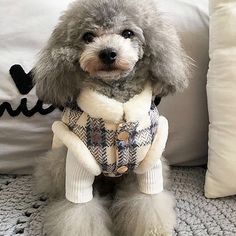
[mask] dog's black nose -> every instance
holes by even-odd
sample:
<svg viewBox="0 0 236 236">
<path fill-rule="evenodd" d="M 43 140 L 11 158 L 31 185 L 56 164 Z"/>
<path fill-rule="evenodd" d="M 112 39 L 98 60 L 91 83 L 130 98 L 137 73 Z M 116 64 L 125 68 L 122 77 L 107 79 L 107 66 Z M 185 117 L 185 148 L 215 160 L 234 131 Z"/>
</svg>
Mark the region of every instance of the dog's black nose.
<svg viewBox="0 0 236 236">
<path fill-rule="evenodd" d="M 100 50 L 99 57 L 104 64 L 110 65 L 114 63 L 116 59 L 117 55 L 117 53 L 113 50 L 115 49 L 110 48 L 106 48 L 108 49 L 105 49 L 101 51 Z"/>
</svg>

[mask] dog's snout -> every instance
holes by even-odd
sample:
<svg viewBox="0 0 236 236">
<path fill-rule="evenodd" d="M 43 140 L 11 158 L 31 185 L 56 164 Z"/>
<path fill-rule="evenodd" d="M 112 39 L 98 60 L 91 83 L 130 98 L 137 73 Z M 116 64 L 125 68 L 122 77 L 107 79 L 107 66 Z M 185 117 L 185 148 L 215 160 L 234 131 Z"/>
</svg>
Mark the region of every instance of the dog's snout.
<svg viewBox="0 0 236 236">
<path fill-rule="evenodd" d="M 108 65 L 112 64 L 116 61 L 117 55 L 116 51 L 114 49 L 110 48 L 107 48 L 105 49 L 101 51 L 100 50 L 99 57 L 103 63 Z"/>
</svg>

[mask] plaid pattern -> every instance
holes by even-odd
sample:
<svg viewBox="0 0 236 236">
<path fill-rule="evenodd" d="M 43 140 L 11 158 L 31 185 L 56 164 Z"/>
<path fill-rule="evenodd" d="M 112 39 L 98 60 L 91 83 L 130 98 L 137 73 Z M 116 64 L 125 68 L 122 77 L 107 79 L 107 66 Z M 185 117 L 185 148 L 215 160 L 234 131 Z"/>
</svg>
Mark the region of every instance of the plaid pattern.
<svg viewBox="0 0 236 236">
<path fill-rule="evenodd" d="M 100 165 L 104 174 L 113 177 L 122 175 L 117 172 L 117 169 L 123 166 L 128 167 L 129 171 L 137 168 L 140 162 L 140 151 L 143 147 L 147 151 L 152 143 L 157 131 L 159 114 L 157 108 L 153 103 L 146 117 L 148 126 L 139 130 L 139 122 L 125 122 L 120 125 L 114 124 L 110 125 L 109 127 L 103 119 L 93 118 L 78 108 L 66 108 L 63 117 L 63 121 L 70 129 L 73 132 L 80 138 L 90 151 Z M 118 139 L 119 134 L 126 132 L 128 135 L 128 140 L 124 141 Z M 82 115 L 85 121 L 81 123 Z"/>
</svg>

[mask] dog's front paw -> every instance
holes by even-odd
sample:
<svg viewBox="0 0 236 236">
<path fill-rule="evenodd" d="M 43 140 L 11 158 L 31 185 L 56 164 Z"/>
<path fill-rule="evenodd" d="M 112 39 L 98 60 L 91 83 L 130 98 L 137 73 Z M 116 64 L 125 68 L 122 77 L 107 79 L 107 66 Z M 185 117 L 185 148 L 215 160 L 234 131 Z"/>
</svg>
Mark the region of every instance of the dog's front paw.
<svg viewBox="0 0 236 236">
<path fill-rule="evenodd" d="M 110 218 L 106 210 L 103 206 L 103 202 L 100 200 L 95 198 L 87 203 L 79 204 L 75 204 L 70 202 L 66 200 L 62 200 L 57 202 L 51 203 L 47 212 L 45 219 L 44 227 L 43 231 L 44 235 L 49 236 L 108 236 L 112 235 L 110 230 L 112 223 Z"/>
<path fill-rule="evenodd" d="M 154 195 L 149 195 L 138 192 L 132 191 L 127 192 L 123 191 L 118 197 L 115 203 L 112 208 L 112 214 L 114 218 L 115 228 L 118 235 L 127 236 L 135 235 L 136 236 L 170 236 L 173 234 L 176 221 L 176 216 L 174 208 L 175 202 L 172 196 L 167 192 L 162 192 L 158 194 Z"/>
</svg>

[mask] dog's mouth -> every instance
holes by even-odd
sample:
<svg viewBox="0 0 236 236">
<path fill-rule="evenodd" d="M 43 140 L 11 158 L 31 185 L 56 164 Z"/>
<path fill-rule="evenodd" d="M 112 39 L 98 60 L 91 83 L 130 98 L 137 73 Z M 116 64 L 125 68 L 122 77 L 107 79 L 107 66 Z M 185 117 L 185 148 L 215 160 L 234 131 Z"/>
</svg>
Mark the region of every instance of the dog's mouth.
<svg viewBox="0 0 236 236">
<path fill-rule="evenodd" d="M 108 65 L 110 66 L 103 65 L 97 68 L 97 70 L 93 71 L 94 72 L 90 74 L 94 77 L 98 77 L 104 79 L 118 79 L 123 77 L 129 73 L 131 68 L 129 67 L 120 67 L 119 65 L 115 65 L 115 64 L 113 65 Z"/>
<path fill-rule="evenodd" d="M 103 63 L 96 57 L 92 57 L 88 60 L 83 60 L 83 58 L 80 62 L 82 68 L 85 72 L 89 73 L 91 77 L 96 78 L 98 78 L 108 80 L 117 80 L 124 77 L 128 75 L 133 68 L 135 63 L 132 63 L 128 61 L 123 59 L 124 60 L 118 59 L 115 63 L 108 65 L 107 65 Z"/>
<path fill-rule="evenodd" d="M 99 70 L 94 74 L 97 76 L 103 78 L 108 78 L 112 77 L 111 78 L 119 76 L 124 73 L 124 71 L 118 68 L 106 68 L 108 69 L 103 69 Z"/>
<path fill-rule="evenodd" d="M 130 70 L 125 70 L 116 66 L 98 66 L 98 65 L 93 68 L 86 68 L 85 71 L 87 72 L 93 77 L 108 78 L 112 78 L 122 76 L 122 75 L 127 73 Z"/>
</svg>

